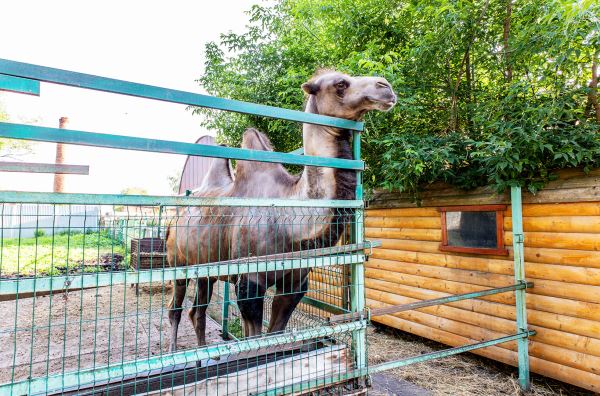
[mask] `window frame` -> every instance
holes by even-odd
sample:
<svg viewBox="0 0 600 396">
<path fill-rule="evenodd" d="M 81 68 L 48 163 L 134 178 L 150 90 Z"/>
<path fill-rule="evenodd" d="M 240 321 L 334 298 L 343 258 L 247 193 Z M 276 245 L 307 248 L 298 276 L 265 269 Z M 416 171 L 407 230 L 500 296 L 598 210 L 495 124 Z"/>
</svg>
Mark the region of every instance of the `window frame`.
<svg viewBox="0 0 600 396">
<path fill-rule="evenodd" d="M 509 254 L 508 250 L 505 246 L 504 241 L 504 213 L 508 205 L 463 205 L 461 206 L 447 206 L 437 208 L 441 216 L 442 240 L 439 247 L 441 251 L 476 254 L 483 255 L 500 255 L 505 256 Z M 496 225 L 497 239 L 496 248 L 479 248 L 459 246 L 448 246 L 448 240 L 446 218 L 446 212 L 496 212 Z"/>
</svg>

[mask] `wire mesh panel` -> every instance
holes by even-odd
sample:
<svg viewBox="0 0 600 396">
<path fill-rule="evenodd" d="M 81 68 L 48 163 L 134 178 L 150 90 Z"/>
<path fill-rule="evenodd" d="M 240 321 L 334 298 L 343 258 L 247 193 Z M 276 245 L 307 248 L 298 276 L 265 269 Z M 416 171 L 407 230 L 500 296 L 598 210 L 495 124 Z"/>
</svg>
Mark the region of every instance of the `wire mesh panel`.
<svg viewBox="0 0 600 396">
<path fill-rule="evenodd" d="M 344 277 L 350 265 L 364 259 L 361 245 L 353 244 L 347 231 L 355 221 L 353 208 L 269 207 L 16 204 L 0 204 L 1 221 L 0 236 L 0 316 L 7 319 L 0 323 L 0 388 L 3 394 L 49 394 L 60 392 L 83 394 L 128 394 L 171 391 L 177 394 L 256 394 L 269 391 L 275 394 L 315 388 L 319 382 L 343 383 L 353 370 L 352 331 L 365 324 L 349 323 L 333 328 L 326 325 L 326 309 L 334 306 L 344 313 L 349 286 Z M 173 295 L 183 286 L 182 302 L 173 301 Z M 261 323 L 258 333 L 243 323 Z M 172 328 L 178 326 L 175 349 Z M 27 211 L 27 221 L 15 221 L 15 216 L 22 218 Z M 173 318 L 186 312 L 179 324 Z M 207 312 L 205 325 L 201 325 L 203 311 Z"/>
</svg>

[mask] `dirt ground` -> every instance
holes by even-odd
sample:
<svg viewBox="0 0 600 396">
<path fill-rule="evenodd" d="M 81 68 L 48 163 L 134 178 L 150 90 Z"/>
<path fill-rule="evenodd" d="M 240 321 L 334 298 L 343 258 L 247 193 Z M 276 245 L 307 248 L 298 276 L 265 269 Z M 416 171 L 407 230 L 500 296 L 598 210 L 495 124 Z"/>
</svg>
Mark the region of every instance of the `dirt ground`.
<svg viewBox="0 0 600 396">
<path fill-rule="evenodd" d="M 168 351 L 170 327 L 165 306 L 170 294 L 166 289 L 164 294 L 161 286 L 152 288 L 141 285 L 140 297 L 136 297 L 134 288 L 124 285 L 116 285 L 111 288 L 107 287 L 69 292 L 67 296 L 61 294 L 0 302 L 0 383 L 23 380 L 29 377 L 43 376 L 106 365 L 160 354 Z M 197 347 L 197 340 L 190 321 L 183 317 L 179 329 L 178 350 Z M 212 343 L 221 341 L 220 330 L 215 323 L 209 320 L 207 324 L 207 342 Z"/>
<path fill-rule="evenodd" d="M 170 327 L 165 306 L 170 293 L 159 286 L 152 287 L 141 285 L 139 297 L 135 295 L 135 290 L 127 285 L 116 285 L 111 287 L 74 291 L 65 296 L 61 294 L 0 302 L 0 383 L 107 365 L 168 352 Z M 434 395 L 470 395 L 485 396 L 518 395 L 519 391 L 516 369 L 475 355 L 464 354 L 389 371 L 373 377 L 374 387 L 368 393 L 375 396 L 390 395 L 423 396 Z M 368 328 L 369 365 L 444 349 L 443 345 L 425 339 L 384 327 Z M 592 393 L 540 376 L 532 375 L 533 386 L 527 396 L 546 396 L 555 395 L 584 396 Z M 178 346 L 180 350 L 197 347 L 196 338 L 190 321 L 184 318 L 179 327 Z M 207 324 L 207 340 L 209 344 L 221 342 L 220 328 L 210 319 Z M 187 299 L 184 308 L 191 303 Z"/>
<path fill-rule="evenodd" d="M 401 394 L 393 391 L 396 387 L 403 388 L 402 384 L 398 387 L 398 382 L 407 381 L 410 392 L 403 395 L 419 396 L 430 395 L 475 396 L 493 396 L 520 395 L 516 368 L 471 354 L 468 353 L 426 362 L 388 371 L 374 378 L 374 387 L 369 391 L 369 395 L 379 396 Z M 445 349 L 447 346 L 416 336 L 379 325 L 368 329 L 368 356 L 370 365 Z M 537 375 L 532 374 L 532 389 L 524 395 L 531 396 L 583 396 L 593 395 L 592 392 Z M 414 385 L 418 389 L 411 389 L 410 384 Z"/>
</svg>

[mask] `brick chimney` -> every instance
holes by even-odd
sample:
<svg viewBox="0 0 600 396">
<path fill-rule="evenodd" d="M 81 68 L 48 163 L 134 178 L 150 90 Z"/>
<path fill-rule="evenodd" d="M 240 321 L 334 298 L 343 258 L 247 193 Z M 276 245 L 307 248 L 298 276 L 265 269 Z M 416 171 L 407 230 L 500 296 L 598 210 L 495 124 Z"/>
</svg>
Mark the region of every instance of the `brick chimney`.
<svg viewBox="0 0 600 396">
<path fill-rule="evenodd" d="M 53 192 L 64 192 L 64 180 L 65 174 L 54 174 L 54 185 Z M 57 143 L 56 150 L 56 155 L 55 164 L 64 164 L 66 146 L 61 143 Z M 59 120 L 59 128 L 64 129 L 68 127 L 69 120 L 68 117 L 61 117 Z"/>
</svg>

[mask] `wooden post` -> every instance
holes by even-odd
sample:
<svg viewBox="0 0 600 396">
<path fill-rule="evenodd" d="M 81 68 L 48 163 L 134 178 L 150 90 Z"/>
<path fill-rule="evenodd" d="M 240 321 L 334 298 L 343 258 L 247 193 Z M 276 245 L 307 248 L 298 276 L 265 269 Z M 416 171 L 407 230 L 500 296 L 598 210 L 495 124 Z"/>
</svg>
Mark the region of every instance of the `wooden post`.
<svg viewBox="0 0 600 396">
<path fill-rule="evenodd" d="M 54 183 L 53 192 L 64 192 L 64 180 L 65 174 L 55 174 L 54 179 Z M 64 164 L 65 150 L 65 146 L 61 143 L 57 143 L 56 150 L 56 155 L 55 164 Z M 68 117 L 61 117 L 59 120 L 59 128 L 66 129 L 69 121 Z"/>
</svg>

